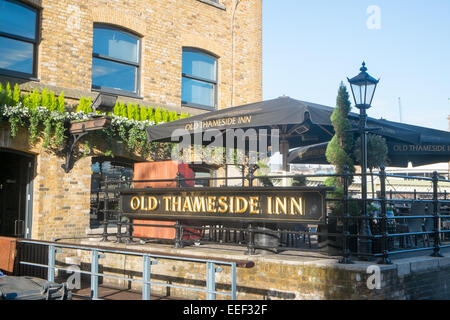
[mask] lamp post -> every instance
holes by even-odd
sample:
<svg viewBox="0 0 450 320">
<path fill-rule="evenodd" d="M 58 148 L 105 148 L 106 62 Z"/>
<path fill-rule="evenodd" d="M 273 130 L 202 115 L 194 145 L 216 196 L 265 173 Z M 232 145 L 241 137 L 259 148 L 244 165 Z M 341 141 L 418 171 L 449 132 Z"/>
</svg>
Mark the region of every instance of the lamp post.
<svg viewBox="0 0 450 320">
<path fill-rule="evenodd" d="M 360 111 L 359 124 L 359 131 L 361 138 L 361 187 L 362 209 L 362 214 L 363 218 L 360 229 L 359 247 L 359 251 L 362 255 L 360 258 L 369 259 L 369 256 L 372 252 L 372 243 L 370 226 L 367 209 L 367 133 L 369 130 L 366 125 L 367 123 L 367 109 L 370 108 L 377 85 L 379 81 L 368 74 L 365 65 L 364 61 L 358 75 L 351 79 L 347 78 L 350 83 L 355 105 Z"/>
</svg>

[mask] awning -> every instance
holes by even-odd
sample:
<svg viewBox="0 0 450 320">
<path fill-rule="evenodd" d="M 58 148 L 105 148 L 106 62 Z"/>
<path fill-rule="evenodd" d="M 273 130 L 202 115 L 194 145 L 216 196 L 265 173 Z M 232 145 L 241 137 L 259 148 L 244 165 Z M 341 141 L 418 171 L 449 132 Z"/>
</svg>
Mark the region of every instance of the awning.
<svg viewBox="0 0 450 320">
<path fill-rule="evenodd" d="M 280 142 L 287 142 L 288 148 L 280 148 L 284 154 L 284 168 L 287 162 L 288 149 L 314 145 L 329 142 L 334 134 L 333 127 L 330 118 L 334 108 L 313 103 L 297 100 L 284 96 L 275 99 L 233 107 L 206 113 L 183 119 L 147 128 L 147 134 L 150 141 L 170 142 L 175 141 L 187 133 L 192 135 L 196 133 L 203 134 L 209 129 L 215 129 L 222 134 L 227 129 L 267 129 L 267 135 L 271 134 L 271 129 L 279 129 Z M 388 142 L 394 144 L 419 146 L 434 145 L 450 145 L 450 133 L 448 132 L 398 123 L 380 119 L 368 118 L 367 127 L 380 128 L 376 133 L 386 138 Z M 359 113 L 349 113 L 349 119 L 354 129 L 359 128 Z M 199 139 L 192 139 L 192 143 L 209 144 L 209 140 Z M 394 160 L 404 163 L 400 160 L 405 154 L 398 153 L 399 160 L 392 155 Z M 430 155 L 435 156 L 434 150 Z"/>
<path fill-rule="evenodd" d="M 431 140 L 436 140 L 432 143 L 425 142 L 418 144 L 411 144 L 387 139 L 388 154 L 389 162 L 385 166 L 402 167 L 408 167 L 409 162 L 411 162 L 413 166 L 419 166 L 436 163 L 446 162 L 450 162 L 450 141 L 442 141 L 442 137 L 436 137 Z M 303 147 L 296 148 L 290 151 L 288 157 L 288 163 L 297 164 L 329 164 L 326 158 L 326 149 L 328 144 L 327 142 Z M 444 143 L 439 144 L 435 142 L 437 139 Z M 450 133 L 443 131 L 443 133 L 450 135 Z"/>
</svg>

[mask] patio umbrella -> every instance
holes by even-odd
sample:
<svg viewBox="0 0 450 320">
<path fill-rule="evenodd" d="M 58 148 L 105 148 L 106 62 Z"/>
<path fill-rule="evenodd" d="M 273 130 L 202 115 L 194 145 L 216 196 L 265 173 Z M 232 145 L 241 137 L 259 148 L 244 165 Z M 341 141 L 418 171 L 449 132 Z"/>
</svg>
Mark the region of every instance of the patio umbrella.
<svg viewBox="0 0 450 320">
<path fill-rule="evenodd" d="M 333 135 L 330 117 L 334 109 L 326 106 L 297 100 L 285 96 L 275 99 L 219 110 L 147 128 L 148 141 L 168 142 L 183 136 L 181 129 L 192 135 L 196 133 L 203 134 L 209 129 L 215 129 L 222 134 L 223 142 L 227 137 L 222 133 L 228 129 L 267 129 L 267 136 L 271 135 L 274 129 L 279 129 L 280 151 L 284 156 L 284 169 L 287 165 L 287 155 L 290 148 L 307 145 L 320 142 L 329 141 Z M 201 139 L 196 141 L 192 138 L 192 143 L 210 144 L 208 140 Z M 270 138 L 268 144 L 270 145 Z"/>
<path fill-rule="evenodd" d="M 388 149 L 389 166 L 402 167 L 407 167 L 409 162 L 416 166 L 450 161 L 450 132 L 383 120 L 379 120 L 371 119 L 372 124 L 380 126 L 380 130 L 374 132 L 385 137 Z M 288 163 L 328 164 L 325 154 L 328 142 L 321 143 L 297 148 L 290 151 L 288 157 Z M 387 131 L 395 134 L 386 134 Z"/>
<path fill-rule="evenodd" d="M 229 129 L 266 129 L 269 137 L 272 133 L 271 129 L 279 129 L 280 152 L 283 156 L 283 169 L 287 168 L 289 149 L 310 146 L 305 149 L 298 149 L 291 152 L 290 163 L 297 163 L 293 154 L 300 151 L 306 155 L 305 150 L 317 152 L 317 148 L 324 150 L 324 145 L 317 146 L 317 144 L 326 143 L 331 140 L 334 130 L 330 118 L 334 108 L 313 103 L 298 100 L 284 96 L 275 99 L 218 110 L 171 122 L 149 127 L 147 133 L 149 141 L 155 141 L 166 142 L 175 141 L 187 133 L 193 136 L 196 132 L 201 135 L 210 129 L 215 129 L 221 134 L 224 143 L 227 137 L 222 133 Z M 433 159 L 445 159 L 450 150 L 444 146 L 450 146 L 450 133 L 443 131 L 404 124 L 380 119 L 368 118 L 366 126 L 379 129 L 375 132 L 386 138 L 390 147 L 389 157 L 396 163 L 407 166 L 408 161 L 415 163 L 434 161 Z M 349 120 L 355 130 L 359 125 L 359 113 L 349 113 Z M 211 142 L 204 139 L 191 139 L 192 143 L 199 143 L 207 145 Z"/>
</svg>

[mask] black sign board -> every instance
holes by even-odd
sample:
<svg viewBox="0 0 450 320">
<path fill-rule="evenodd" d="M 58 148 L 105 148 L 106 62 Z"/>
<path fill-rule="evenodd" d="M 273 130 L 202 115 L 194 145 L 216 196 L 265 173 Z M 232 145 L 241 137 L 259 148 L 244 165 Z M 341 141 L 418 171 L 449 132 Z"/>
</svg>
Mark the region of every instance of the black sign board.
<svg viewBox="0 0 450 320">
<path fill-rule="evenodd" d="M 197 188 L 135 189 L 121 190 L 120 195 L 120 207 L 123 214 L 132 218 L 147 219 L 165 219 L 169 220 L 180 219 L 192 219 L 249 222 L 299 222 L 314 223 L 323 222 L 325 218 L 325 193 L 332 189 L 324 187 L 285 187 L 281 188 L 267 187 L 226 187 L 222 188 Z"/>
</svg>

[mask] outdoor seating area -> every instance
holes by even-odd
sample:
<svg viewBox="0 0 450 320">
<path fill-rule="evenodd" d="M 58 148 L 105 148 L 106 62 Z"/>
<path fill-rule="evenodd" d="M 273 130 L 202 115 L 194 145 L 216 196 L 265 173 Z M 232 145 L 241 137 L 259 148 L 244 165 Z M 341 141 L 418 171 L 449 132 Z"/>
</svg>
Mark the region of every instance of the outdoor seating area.
<svg viewBox="0 0 450 320">
<path fill-rule="evenodd" d="M 388 233 L 397 236 L 390 240 L 389 250 L 394 250 L 423 247 L 432 247 L 434 234 L 434 219 L 430 202 L 423 202 L 419 201 L 407 201 L 409 202 L 399 201 L 393 205 L 393 214 L 388 220 Z M 439 230 L 444 231 L 450 230 L 450 218 L 439 218 Z M 441 205 L 438 212 L 442 215 L 449 215 L 449 205 Z M 449 233 L 440 233 L 440 240 L 443 242 L 450 240 Z M 381 234 L 377 225 L 372 224 L 373 234 Z"/>
<path fill-rule="evenodd" d="M 151 220 L 143 223 L 142 216 L 131 216 L 121 211 L 117 205 L 120 201 L 121 190 L 115 188 L 116 181 L 108 181 L 111 187 L 103 188 L 103 206 L 97 211 L 109 213 L 101 224 L 104 231 L 100 236 L 106 241 L 133 243 L 158 243 L 173 244 L 175 248 L 193 247 L 213 244 L 217 245 L 247 247 L 248 254 L 270 253 L 279 254 L 286 252 L 315 252 L 333 256 L 342 256 L 354 259 L 361 259 L 361 239 L 368 239 L 372 242 L 369 256 L 383 262 L 389 262 L 389 258 L 404 253 L 410 253 L 427 255 L 437 253 L 442 249 L 450 247 L 450 203 L 445 192 L 439 192 L 439 184 L 444 185 L 449 181 L 437 177 L 431 178 L 419 178 L 431 185 L 430 193 L 411 199 L 408 194 L 397 194 L 395 199 L 384 189 L 377 193 L 375 198 L 367 200 L 369 210 L 367 218 L 361 215 L 362 200 L 357 194 L 349 193 L 341 198 L 336 198 L 330 188 L 326 193 L 325 201 L 327 209 L 325 215 L 314 223 L 310 221 L 283 222 L 263 224 L 254 221 L 226 222 L 219 219 L 211 221 L 176 219 L 170 225 L 163 221 Z M 172 236 L 163 240 L 142 231 L 148 228 L 159 228 L 167 230 Z M 240 177 L 257 190 L 262 190 L 266 187 L 258 185 L 258 177 L 250 175 Z M 297 188 L 307 188 L 309 179 L 316 181 L 318 175 L 301 176 L 304 185 Z M 369 221 L 370 234 L 366 236 L 362 229 L 363 221 Z M 350 206 L 352 201 L 352 208 L 337 217 L 335 207 L 343 209 Z M 175 190 L 183 185 L 183 179 L 178 176 L 174 179 Z M 225 192 L 228 188 L 209 188 L 209 192 Z M 117 233 L 108 233 L 108 226 L 117 226 Z M 133 180 L 124 183 L 129 187 L 123 190 L 132 190 Z M 380 173 L 378 178 L 385 179 L 390 175 Z M 296 188 L 287 186 L 286 191 Z M 290 178 L 299 179 L 298 175 Z M 325 178 L 332 175 L 321 175 Z"/>
</svg>

